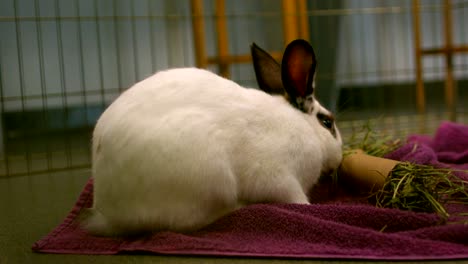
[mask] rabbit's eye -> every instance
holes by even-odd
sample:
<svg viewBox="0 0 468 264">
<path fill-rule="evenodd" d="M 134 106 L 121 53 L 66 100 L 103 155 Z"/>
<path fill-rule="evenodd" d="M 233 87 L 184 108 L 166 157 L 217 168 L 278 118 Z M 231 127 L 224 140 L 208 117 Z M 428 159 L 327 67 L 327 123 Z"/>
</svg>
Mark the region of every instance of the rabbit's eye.
<svg viewBox="0 0 468 264">
<path fill-rule="evenodd" d="M 333 117 L 323 114 L 319 113 L 318 115 L 317 113 L 317 117 L 321 123 L 324 127 L 330 130 L 332 129 L 334 125 L 334 121 Z"/>
<path fill-rule="evenodd" d="M 327 119 L 322 120 L 323 125 L 329 129 L 331 129 L 333 125 L 333 121 L 331 119 L 325 118 Z"/>
</svg>

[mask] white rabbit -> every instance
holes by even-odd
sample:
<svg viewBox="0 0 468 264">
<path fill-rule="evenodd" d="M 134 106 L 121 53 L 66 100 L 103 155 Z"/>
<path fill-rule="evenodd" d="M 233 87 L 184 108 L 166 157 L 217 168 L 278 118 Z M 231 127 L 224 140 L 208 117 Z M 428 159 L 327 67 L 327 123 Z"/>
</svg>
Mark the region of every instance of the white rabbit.
<svg viewBox="0 0 468 264">
<path fill-rule="evenodd" d="M 316 182 L 321 174 L 336 169 L 340 164 L 342 155 L 341 146 L 342 140 L 331 113 L 323 107 L 313 96 L 316 61 L 312 47 L 304 40 L 295 40 L 289 44 L 285 51 L 281 66 L 267 53 L 253 43 L 252 50 L 255 71 L 259 85 L 263 91 L 245 88 L 205 70 L 192 68 L 173 69 L 159 72 L 128 89 L 109 106 L 98 120 L 93 134 L 92 151 L 92 173 L 94 180 L 94 205 L 83 218 L 83 226 L 92 233 L 98 235 L 125 235 L 162 230 L 185 231 L 195 230 L 205 226 L 222 216 L 245 205 L 256 203 L 308 203 L 307 193 Z"/>
</svg>

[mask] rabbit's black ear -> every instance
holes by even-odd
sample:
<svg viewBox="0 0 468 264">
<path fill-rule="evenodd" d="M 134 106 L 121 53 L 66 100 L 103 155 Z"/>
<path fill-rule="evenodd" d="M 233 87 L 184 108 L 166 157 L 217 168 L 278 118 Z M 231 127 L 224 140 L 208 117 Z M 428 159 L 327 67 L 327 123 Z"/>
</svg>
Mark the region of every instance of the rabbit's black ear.
<svg viewBox="0 0 468 264">
<path fill-rule="evenodd" d="M 253 61 L 254 70 L 256 75 L 257 82 L 260 89 L 270 94 L 284 94 L 285 92 L 281 76 L 281 68 L 277 61 L 269 54 L 254 43 L 251 46 L 251 53 Z"/>
<path fill-rule="evenodd" d="M 281 68 L 282 72 L 281 74 L 282 78 L 283 86 L 289 96 L 291 103 L 302 110 L 304 110 L 304 103 L 313 99 L 315 69 L 317 64 L 315 54 L 311 45 L 306 41 L 302 39 L 298 39 L 293 41 L 287 46 L 283 56 Z"/>
</svg>

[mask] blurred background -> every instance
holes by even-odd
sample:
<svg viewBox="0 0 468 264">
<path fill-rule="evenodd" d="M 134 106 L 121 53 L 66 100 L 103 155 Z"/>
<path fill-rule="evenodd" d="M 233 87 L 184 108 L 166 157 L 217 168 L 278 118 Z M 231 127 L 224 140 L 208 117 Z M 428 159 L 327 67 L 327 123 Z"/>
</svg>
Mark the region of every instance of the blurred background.
<svg viewBox="0 0 468 264">
<path fill-rule="evenodd" d="M 376 128 L 392 135 L 403 138 L 412 133 L 432 134 L 443 119 L 468 124 L 468 26 L 468 1 L 442 0 L 209 0 L 1 0 L 0 8 L 0 178 L 79 168 L 88 168 L 90 164 L 90 136 L 95 122 L 104 109 L 124 90 L 157 71 L 174 67 L 193 66 L 207 68 L 248 87 L 257 88 L 248 48 L 254 42 L 271 53 L 279 60 L 286 44 L 297 37 L 310 40 L 318 57 L 317 96 L 324 105 L 335 112 L 342 132 L 346 137 L 371 120 Z"/>
</svg>

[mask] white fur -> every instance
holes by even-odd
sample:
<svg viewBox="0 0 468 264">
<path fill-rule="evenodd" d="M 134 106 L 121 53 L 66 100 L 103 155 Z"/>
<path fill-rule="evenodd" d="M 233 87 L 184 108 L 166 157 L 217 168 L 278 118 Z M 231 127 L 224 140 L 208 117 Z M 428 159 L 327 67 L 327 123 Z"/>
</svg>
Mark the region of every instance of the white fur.
<svg viewBox="0 0 468 264">
<path fill-rule="evenodd" d="M 315 116 L 318 111 L 327 111 L 315 100 L 314 112 L 309 115 L 296 110 L 283 97 L 274 97 L 258 90 L 245 88 L 205 70 L 190 68 L 162 71 L 138 83 L 126 91 L 110 105 L 97 122 L 93 135 L 92 158 L 92 171 L 94 179 L 94 205 L 84 225 L 95 234 L 112 235 L 168 229 L 178 231 L 197 229 L 244 205 L 265 202 L 294 203 L 308 203 L 307 193 L 323 171 L 336 168 L 341 160 L 341 140 L 338 130 L 336 138 L 320 124 Z"/>
</svg>

